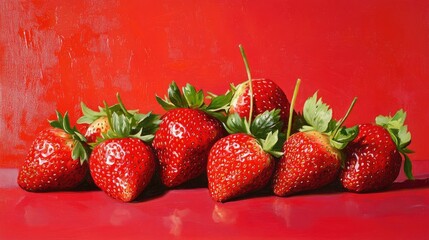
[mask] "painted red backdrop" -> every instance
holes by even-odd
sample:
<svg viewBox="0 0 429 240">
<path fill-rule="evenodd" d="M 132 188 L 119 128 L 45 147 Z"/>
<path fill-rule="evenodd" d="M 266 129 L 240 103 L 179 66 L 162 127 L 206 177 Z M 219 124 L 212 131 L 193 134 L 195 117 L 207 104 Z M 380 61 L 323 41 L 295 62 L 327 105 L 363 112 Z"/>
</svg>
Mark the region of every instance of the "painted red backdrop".
<svg viewBox="0 0 429 240">
<path fill-rule="evenodd" d="M 427 86 L 429 78 L 429 1 L 409 0 L 334 1 L 153 1 L 127 0 L 29 1 L 2 0 L 0 4 L 0 167 L 19 167 L 35 134 L 48 125 L 46 119 L 55 117 L 54 110 L 69 111 L 74 121 L 79 117 L 81 100 L 94 109 L 105 100 L 109 103 L 115 102 L 115 93 L 119 92 L 128 108 L 138 108 L 144 112 L 164 113 L 155 100 L 155 94 L 164 95 L 169 83 L 174 79 L 180 86 L 188 82 L 207 91 L 223 93 L 230 82 L 237 83 L 247 79 L 238 47 L 239 42 L 245 46 L 254 77 L 272 78 L 290 97 L 296 79 L 301 77 L 302 83 L 297 108 L 301 108 L 305 99 L 316 91 L 333 107 L 335 116 L 342 116 L 354 96 L 358 96 L 358 102 L 347 124 L 370 122 L 379 114 L 390 114 L 403 107 L 408 113 L 408 124 L 413 136 L 411 147 L 415 151 L 411 160 L 429 159 L 429 152 L 426 147 L 427 123 L 429 119 Z"/>
</svg>

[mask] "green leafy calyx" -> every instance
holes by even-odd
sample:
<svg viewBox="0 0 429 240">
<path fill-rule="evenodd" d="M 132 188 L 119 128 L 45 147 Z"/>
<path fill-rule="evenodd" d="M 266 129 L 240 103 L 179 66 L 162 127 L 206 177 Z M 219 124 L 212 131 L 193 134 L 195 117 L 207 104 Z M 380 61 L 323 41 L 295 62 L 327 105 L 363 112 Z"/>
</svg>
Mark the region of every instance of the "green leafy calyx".
<svg viewBox="0 0 429 240">
<path fill-rule="evenodd" d="M 412 164 L 408 154 L 414 152 L 407 147 L 411 142 L 411 134 L 408 130 L 407 125 L 405 125 L 406 113 L 401 109 L 393 116 L 380 116 L 376 117 L 376 124 L 386 129 L 389 133 L 392 139 L 396 145 L 399 152 L 403 155 L 405 160 L 404 163 L 404 171 L 408 179 L 413 180 L 414 178 L 412 171 Z"/>
<path fill-rule="evenodd" d="M 76 123 L 83 124 L 81 123 L 89 124 L 93 123 L 96 120 L 101 117 L 103 117 L 107 116 L 107 115 L 105 107 L 98 106 L 98 111 L 96 111 L 89 108 L 88 108 L 84 102 L 81 102 L 81 108 L 83 115 L 83 116 L 78 119 Z M 134 115 L 134 114 L 138 113 L 138 110 L 127 110 L 123 104 L 122 100 L 121 99 L 119 93 L 117 93 L 117 95 L 118 103 L 114 105 L 108 107 L 110 112 L 115 112 L 127 115 L 128 116 Z"/>
<path fill-rule="evenodd" d="M 150 112 L 146 114 L 139 113 L 139 110 L 127 110 L 125 107 L 119 94 L 117 94 L 118 103 L 112 106 L 108 106 L 106 102 L 104 102 L 104 108 L 99 107 L 101 111 L 97 112 L 97 116 L 105 116 L 107 117 L 110 128 L 106 133 L 102 133 L 102 137 L 98 139 L 94 145 L 97 145 L 101 142 L 108 139 L 117 138 L 124 138 L 131 137 L 138 138 L 146 142 L 150 142 L 154 138 L 154 134 L 158 128 L 160 121 L 159 115 L 153 114 Z"/>
<path fill-rule="evenodd" d="M 83 164 L 83 162 L 88 160 L 90 150 L 86 144 L 86 138 L 75 128 L 77 127 L 71 127 L 69 117 L 67 112 L 66 111 L 63 117 L 61 113 L 57 111 L 56 110 L 57 120 L 49 120 L 50 125 L 55 128 L 61 129 L 65 132 L 70 135 L 73 140 L 72 159 L 76 160 L 79 159 L 81 164 Z"/>
<path fill-rule="evenodd" d="M 302 126 L 301 131 L 317 131 L 325 134 L 329 136 L 330 140 L 330 144 L 337 149 L 341 150 L 345 148 L 349 142 L 353 140 L 357 136 L 358 132 L 358 127 L 354 126 L 349 128 L 344 127 L 343 124 L 346 119 L 350 113 L 356 101 L 356 98 L 354 99 L 345 116 L 338 122 L 332 118 L 332 109 L 319 98 L 316 91 L 312 97 L 308 98 L 304 105 L 303 112 L 303 118 L 307 124 Z"/>
<path fill-rule="evenodd" d="M 195 87 L 188 83 L 181 91 L 174 81 L 170 84 L 168 91 L 168 98 L 166 95 L 163 99 L 157 96 L 156 97 L 157 102 L 166 110 L 170 110 L 178 108 L 186 108 L 197 109 L 201 110 L 214 117 L 217 118 L 223 122 L 226 120 L 226 112 L 228 108 L 234 93 L 233 87 L 223 95 L 218 96 L 210 93 L 210 96 L 205 96 L 202 90 L 196 90 Z M 210 98 L 210 103 L 208 104 L 205 103 L 205 98 Z"/>
<path fill-rule="evenodd" d="M 285 135 L 280 131 L 282 128 L 282 121 L 280 121 L 280 110 L 276 109 L 269 111 L 265 111 L 264 113 L 257 115 L 251 123 L 248 122 L 246 118 L 242 118 L 236 113 L 229 115 L 229 116 L 225 124 L 225 128 L 230 134 L 237 133 L 245 133 L 250 135 L 256 138 L 259 142 L 264 150 L 269 153 L 276 157 L 283 155 L 282 148 L 283 144 L 285 140 Z"/>
</svg>

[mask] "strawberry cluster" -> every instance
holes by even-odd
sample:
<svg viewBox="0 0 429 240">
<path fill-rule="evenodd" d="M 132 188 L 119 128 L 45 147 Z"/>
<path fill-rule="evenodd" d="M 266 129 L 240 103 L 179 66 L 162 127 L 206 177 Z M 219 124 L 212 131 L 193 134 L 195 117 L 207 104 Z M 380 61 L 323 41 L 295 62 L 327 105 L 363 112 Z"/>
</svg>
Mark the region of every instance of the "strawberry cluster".
<svg viewBox="0 0 429 240">
<path fill-rule="evenodd" d="M 173 188 L 198 178 L 205 179 L 211 197 L 216 201 L 222 202 L 243 197 L 266 188 L 278 196 L 287 196 L 317 189 L 333 183 L 340 183 L 344 189 L 354 192 L 370 192 L 385 189 L 393 183 L 398 175 L 403 161 L 404 171 L 409 179 L 413 179 L 410 160 L 407 154 L 413 152 L 407 148 L 411 141 L 411 136 L 405 124 L 406 113 L 401 109 L 393 116 L 378 116 L 375 122 L 349 127 L 343 125 L 356 102 L 355 98 L 345 116 L 337 121 L 333 118 L 332 109 L 318 97 L 317 92 L 305 102 L 302 113 L 293 109 L 300 83 L 298 79 L 291 103 L 280 87 L 269 79 L 252 79 L 244 51 L 240 46 L 249 79 L 237 86 L 231 85 L 224 95 L 208 95 L 189 84 L 180 89 L 174 81 L 170 84 L 167 95 L 163 98 L 156 96 L 156 101 L 167 111 L 162 116 L 150 113 L 143 114 L 136 110 L 127 110 L 118 94 L 116 104 L 109 106 L 106 102 L 95 111 L 81 103 L 82 115 L 77 122 L 81 130 L 70 126 L 68 114 L 57 113 L 57 120 L 50 122 L 50 127 L 40 133 L 33 142 L 18 175 L 18 185 L 25 190 L 37 192 L 69 190 L 77 187 L 85 182 L 95 185 L 111 197 L 127 203 L 134 200 L 158 178 L 164 187 Z"/>
</svg>

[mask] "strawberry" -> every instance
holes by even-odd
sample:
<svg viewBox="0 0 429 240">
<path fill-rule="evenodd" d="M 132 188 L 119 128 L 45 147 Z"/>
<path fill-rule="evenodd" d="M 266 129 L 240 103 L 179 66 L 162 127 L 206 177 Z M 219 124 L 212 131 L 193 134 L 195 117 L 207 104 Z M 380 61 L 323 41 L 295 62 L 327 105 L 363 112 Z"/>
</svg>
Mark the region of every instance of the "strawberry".
<svg viewBox="0 0 429 240">
<path fill-rule="evenodd" d="M 391 186 L 399 174 L 402 162 L 402 158 L 401 153 L 404 157 L 404 171 L 409 179 L 413 179 L 411 168 L 411 162 L 407 154 L 413 152 L 407 148 L 411 141 L 411 135 L 408 131 L 406 125 L 404 125 L 406 114 L 403 110 L 400 110 L 392 117 L 377 116 L 376 120 L 376 124 L 363 124 L 359 125 L 359 135 L 346 147 L 346 160 L 344 169 L 341 171 L 340 180 L 343 186 L 348 190 L 354 192 L 368 192 L 381 190 Z"/>
<path fill-rule="evenodd" d="M 87 161 L 88 155 L 88 148 L 85 142 L 85 138 L 74 128 L 70 128 L 69 118 L 67 112 L 63 116 L 57 111 L 57 116 L 58 120 L 50 122 L 51 127 L 41 131 L 33 142 L 26 158 L 19 171 L 17 183 L 25 190 L 37 192 L 65 190 L 71 189 L 76 187 L 83 181 L 88 169 Z"/>
<path fill-rule="evenodd" d="M 231 100 L 232 92 L 226 95 L 213 98 L 209 105 L 204 104 L 204 96 L 201 90 L 197 92 L 193 86 L 189 84 L 182 88 L 183 94 L 179 90 L 175 82 L 172 82 L 168 90 L 168 98 L 162 99 L 157 96 L 156 98 L 163 108 L 169 111 L 162 116 L 162 121 L 152 143 L 159 161 L 161 169 L 161 179 L 163 184 L 168 187 L 174 187 L 197 177 L 201 175 L 205 172 L 209 150 L 215 142 L 226 134 L 221 122 L 217 118 L 225 117 L 224 106 Z"/>
<path fill-rule="evenodd" d="M 227 120 L 226 127 L 230 135 L 217 141 L 210 151 L 207 167 L 208 184 L 209 192 L 213 200 L 221 202 L 227 201 L 261 189 L 266 186 L 270 179 L 274 170 L 275 162 L 274 157 L 279 157 L 282 153 L 276 150 L 276 146 L 282 146 L 280 130 L 282 126 L 280 119 L 280 110 L 272 110 L 259 115 L 252 122 L 240 118 L 237 113 L 230 115 Z"/>
<path fill-rule="evenodd" d="M 99 138 L 111 128 L 108 121 L 106 112 L 104 108 L 99 106 L 99 111 L 95 111 L 87 107 L 84 102 L 81 102 L 81 107 L 83 116 L 78 119 L 77 124 L 88 124 L 85 134 L 88 143 L 95 143 L 98 137 Z M 139 110 L 128 110 L 125 108 L 119 95 L 117 92 L 118 103 L 108 108 L 111 113 L 115 112 L 119 114 L 124 114 L 129 117 L 131 116 L 140 117 L 141 115 L 136 114 Z M 140 119 L 136 119 L 133 121 L 137 121 Z"/>
<path fill-rule="evenodd" d="M 288 196 L 299 192 L 317 189 L 334 181 L 338 177 L 342 162 L 342 154 L 341 150 L 352 140 L 356 137 L 358 131 L 357 126 L 350 128 L 341 127 L 344 121 L 348 115 L 356 100 L 355 98 L 349 110 L 344 118 L 339 122 L 332 120 L 332 110 L 318 98 L 317 97 L 317 92 L 304 103 L 303 116 L 308 125 L 302 127 L 300 132 L 294 134 L 289 137 L 283 147 L 284 155 L 279 161 L 273 179 L 273 189 L 275 194 L 279 196 Z"/>
<path fill-rule="evenodd" d="M 146 187 L 154 174 L 156 161 L 150 142 L 154 136 L 150 134 L 143 135 L 143 129 L 155 129 L 159 122 L 156 116 L 149 114 L 145 115 L 136 113 L 129 115 L 124 113 L 110 112 L 110 108 L 107 105 L 104 109 L 111 128 L 99 138 L 95 145 L 89 161 L 90 172 L 95 184 L 111 197 L 124 202 L 129 202 L 134 200 Z M 134 115 L 139 115 L 140 121 L 138 122 L 134 121 L 137 117 Z"/>
<path fill-rule="evenodd" d="M 245 65 L 248 76 L 248 80 L 240 84 L 235 88 L 234 95 L 231 102 L 229 110 L 230 114 L 236 113 L 241 117 L 247 117 L 250 113 L 255 116 L 274 109 L 280 109 L 280 118 L 285 124 L 289 117 L 290 104 L 288 99 L 283 91 L 276 83 L 271 80 L 262 78 L 263 79 L 252 79 L 246 56 L 241 45 L 240 48 Z M 286 124 L 283 125 L 286 129 Z"/>
<path fill-rule="evenodd" d="M 253 91 L 253 103 L 254 105 L 252 113 L 255 116 L 274 109 L 281 109 L 280 118 L 283 122 L 287 122 L 289 115 L 290 104 L 284 92 L 276 83 L 271 80 L 267 79 L 251 79 L 253 87 L 251 91 L 249 85 L 249 81 L 244 82 L 238 85 L 233 98 L 231 104 L 229 111 L 231 114 L 236 113 L 243 117 L 248 116 L 250 111 L 250 92 Z"/>
</svg>

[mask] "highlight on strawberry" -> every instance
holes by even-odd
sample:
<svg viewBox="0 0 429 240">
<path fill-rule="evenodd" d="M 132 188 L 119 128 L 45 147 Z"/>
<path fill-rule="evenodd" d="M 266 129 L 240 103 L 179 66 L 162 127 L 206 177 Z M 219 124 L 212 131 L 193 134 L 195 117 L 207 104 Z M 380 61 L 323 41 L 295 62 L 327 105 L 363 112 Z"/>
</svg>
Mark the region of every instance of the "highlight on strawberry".
<svg viewBox="0 0 429 240">
<path fill-rule="evenodd" d="M 369 123 L 359 125 L 359 135 L 346 147 L 346 159 L 345 166 L 341 172 L 340 180 L 344 188 L 353 192 L 371 192 L 389 188 L 398 177 L 402 163 L 402 159 L 404 159 L 404 171 L 408 179 L 413 180 L 412 167 L 408 154 L 413 152 L 408 147 L 411 142 L 411 135 L 405 124 L 406 114 L 401 108 L 394 116 L 378 116 L 375 121 L 375 124 Z"/>
<path fill-rule="evenodd" d="M 162 99 L 156 95 L 156 99 L 161 106 L 167 111 L 161 118 L 162 121 L 155 135 L 152 145 L 158 158 L 161 168 L 160 174 L 162 183 L 168 187 L 174 187 L 205 174 L 208 155 L 210 149 L 217 140 L 226 135 L 226 132 L 221 122 L 226 116 L 225 106 L 229 103 L 232 96 L 231 92 L 224 95 L 211 98 L 210 104 L 206 104 L 204 100 L 205 96 L 202 90 L 197 91 L 192 85 L 188 84 L 180 90 L 174 80 L 170 85 L 168 91 L 168 97 Z"/>
<path fill-rule="evenodd" d="M 63 116 L 57 111 L 57 120 L 49 121 L 51 127 L 41 131 L 33 142 L 27 155 L 22 165 L 19 170 L 17 182 L 24 190 L 37 192 L 52 191 L 67 190 L 75 188 L 83 182 L 88 169 L 88 165 L 87 160 L 90 152 L 89 147 L 85 144 L 86 139 L 75 127 L 71 127 L 67 111 Z"/>
<path fill-rule="evenodd" d="M 318 98 L 317 92 L 305 102 L 303 109 L 303 117 L 308 125 L 304 125 L 299 132 L 288 136 L 283 148 L 284 153 L 283 157 L 279 160 L 273 179 L 273 190 L 276 195 L 281 196 L 288 196 L 299 192 L 318 189 L 331 183 L 337 179 L 339 173 L 344 160 L 342 150 L 358 135 L 358 127 L 356 126 L 349 128 L 344 127 L 343 124 L 350 112 L 356 102 L 355 98 L 345 116 L 338 122 L 332 118 L 332 109 Z"/>
<path fill-rule="evenodd" d="M 103 111 L 107 119 L 109 129 L 98 138 L 96 143 L 93 144 L 93 150 L 89 162 L 90 173 L 96 185 L 111 197 L 124 202 L 128 202 L 132 201 L 139 196 L 149 183 L 155 171 L 156 161 L 154 152 L 150 144 L 153 138 L 153 134 L 156 130 L 159 123 L 159 116 L 149 113 L 144 115 L 135 111 L 127 111 L 123 105 L 118 95 L 119 105 L 114 105 L 120 107 L 122 111 L 112 111 L 116 107 L 110 107 L 105 103 Z"/>
<path fill-rule="evenodd" d="M 281 148 L 284 140 L 284 135 L 280 132 L 283 124 L 280 120 L 280 110 L 276 109 L 271 111 L 267 111 L 255 117 L 255 119 L 250 121 L 246 118 L 242 118 L 237 114 L 233 114 L 229 116 L 225 126 L 230 135 L 221 139 L 215 143 L 210 152 L 207 166 L 208 186 L 210 195 L 215 201 L 224 202 L 261 189 L 267 185 L 270 180 L 274 170 L 275 162 L 275 158 L 282 156 Z"/>
</svg>

